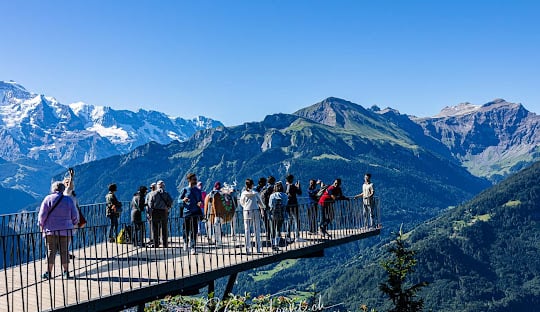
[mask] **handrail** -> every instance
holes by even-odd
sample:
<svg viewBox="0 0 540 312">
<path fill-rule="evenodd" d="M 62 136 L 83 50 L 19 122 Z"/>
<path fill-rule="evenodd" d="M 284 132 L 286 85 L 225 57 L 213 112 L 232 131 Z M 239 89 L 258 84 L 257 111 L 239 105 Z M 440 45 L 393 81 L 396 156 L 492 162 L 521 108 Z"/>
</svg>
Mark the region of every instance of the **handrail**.
<svg viewBox="0 0 540 312">
<path fill-rule="evenodd" d="M 87 227 L 76 231 L 69 250 L 75 257 L 70 263 L 70 273 L 75 279 L 64 279 L 61 274 L 60 261 L 57 256 L 54 277 L 50 280 L 42 280 L 41 276 L 46 269 L 46 252 L 45 243 L 37 225 L 37 213 L 12 214 L 0 216 L 1 223 L 0 248 L 0 304 L 6 304 L 7 311 L 45 310 L 62 308 L 94 301 L 175 281 L 184 281 L 182 285 L 193 283 L 189 278 L 204 275 L 206 279 L 217 271 L 255 261 L 262 261 L 266 264 L 279 259 L 288 253 L 313 251 L 330 243 L 381 230 L 380 202 L 377 198 L 373 214 L 374 222 L 370 226 L 361 199 L 338 201 L 330 207 L 331 221 L 328 228 L 331 237 L 309 232 L 319 230 L 320 212 L 315 214 L 317 208 L 302 204 L 298 208 L 298 231 L 291 215 L 286 216 L 279 235 L 271 232 L 268 222 L 260 219 L 261 233 L 261 247 L 258 253 L 254 237 L 245 234 L 245 224 L 254 225 L 253 220 L 245 220 L 241 209 L 237 209 L 232 223 L 211 225 L 212 216 L 202 225 L 209 235 L 196 237 L 196 255 L 191 254 L 189 248 L 185 250 L 185 242 L 182 237 L 186 219 L 180 217 L 178 207 L 170 211 L 168 225 L 169 235 L 168 248 L 153 248 L 148 244 L 143 247 L 137 247 L 130 244 L 107 243 L 109 225 L 104 213 L 104 204 L 84 205 L 81 208 L 88 222 Z M 124 209 L 119 228 L 124 228 L 130 224 L 128 209 Z M 147 243 L 150 230 L 146 220 L 143 225 L 145 239 Z M 288 244 L 285 238 L 290 235 L 295 241 Z M 128 298 L 132 304 L 142 298 Z M 272 242 L 277 243 L 279 251 L 272 248 Z M 129 207 L 127 202 L 123 207 Z"/>
</svg>

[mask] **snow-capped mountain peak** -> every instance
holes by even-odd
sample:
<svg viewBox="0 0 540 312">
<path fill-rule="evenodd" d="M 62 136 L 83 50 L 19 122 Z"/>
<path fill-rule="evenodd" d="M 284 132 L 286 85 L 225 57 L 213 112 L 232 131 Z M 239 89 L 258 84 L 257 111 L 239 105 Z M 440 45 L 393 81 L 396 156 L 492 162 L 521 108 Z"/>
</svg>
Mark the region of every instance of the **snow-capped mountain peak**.
<svg viewBox="0 0 540 312">
<path fill-rule="evenodd" d="M 0 81 L 0 157 L 10 161 L 27 158 L 39 160 L 51 160 L 62 166 L 70 166 L 128 152 L 138 146 L 154 141 L 165 145 L 174 140 L 185 140 L 198 130 L 222 125 L 221 122 L 206 118 L 201 116 L 190 121 L 179 117 L 172 118 L 161 112 L 141 110 L 134 112 L 126 110 L 115 110 L 110 107 L 93 105 L 82 102 L 77 102 L 66 105 L 60 103 L 53 97 L 31 93 L 18 83 Z"/>
<path fill-rule="evenodd" d="M 455 106 L 448 106 L 442 109 L 440 113 L 434 116 L 434 118 L 440 118 L 465 115 L 473 113 L 479 110 L 481 107 L 480 105 L 476 105 L 466 102 L 465 103 L 461 103 Z"/>
</svg>

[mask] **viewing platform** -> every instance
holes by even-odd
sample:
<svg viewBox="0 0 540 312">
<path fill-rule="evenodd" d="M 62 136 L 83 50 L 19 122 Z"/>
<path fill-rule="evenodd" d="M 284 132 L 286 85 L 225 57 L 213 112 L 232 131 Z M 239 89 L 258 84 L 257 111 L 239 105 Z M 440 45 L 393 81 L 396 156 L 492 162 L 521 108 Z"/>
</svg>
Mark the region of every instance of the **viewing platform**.
<svg viewBox="0 0 540 312">
<path fill-rule="evenodd" d="M 168 248 L 153 248 L 149 245 L 137 247 L 130 243 L 120 244 L 107 241 L 109 227 L 104 204 L 85 205 L 80 208 L 88 221 L 87 227 L 76 231 L 69 252 L 74 256 L 69 265 L 70 279 L 62 277 L 59 255 L 56 259 L 55 268 L 50 279 L 41 278 L 47 267 L 45 243 L 37 226 L 37 212 L 6 215 L 0 216 L 0 303 L 3 311 L 114 311 L 134 306 L 143 307 L 144 303 L 169 295 L 197 293 L 199 289 L 207 288 L 209 293 L 214 291 L 215 279 L 230 276 L 223 297 L 231 292 L 238 273 L 258 267 L 292 258 L 319 257 L 324 255 L 324 249 L 376 235 L 381 232 L 380 205 L 376 200 L 373 224 L 368 224 L 361 199 L 337 201 L 332 208 L 332 221 L 328 228 L 329 236 L 308 232 L 316 221 L 306 205 L 300 205 L 299 210 L 300 223 L 299 236 L 289 243 L 283 239 L 278 251 L 266 242 L 268 237 L 263 221 L 261 239 L 264 243 L 261 252 L 257 252 L 255 247 L 245 245 L 244 224 L 241 210 L 237 210 L 233 223 L 222 224 L 221 242 L 216 244 L 215 239 L 202 235 L 197 238 L 196 255 L 184 249 L 182 220 L 177 207 L 169 212 L 169 233 Z M 129 209 L 125 209 L 121 216 L 119 229 L 129 223 Z M 281 236 L 285 238 L 288 232 L 284 229 Z M 149 240 L 148 226 L 145 240 Z M 124 203 L 124 207 L 129 207 L 129 203 Z"/>
</svg>

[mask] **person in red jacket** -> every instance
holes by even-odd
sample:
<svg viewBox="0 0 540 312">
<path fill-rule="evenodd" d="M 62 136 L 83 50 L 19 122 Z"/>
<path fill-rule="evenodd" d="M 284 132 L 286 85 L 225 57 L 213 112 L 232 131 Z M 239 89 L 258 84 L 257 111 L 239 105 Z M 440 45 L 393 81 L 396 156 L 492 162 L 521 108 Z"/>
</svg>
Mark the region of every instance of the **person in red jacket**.
<svg viewBox="0 0 540 312">
<path fill-rule="evenodd" d="M 332 185 L 328 187 L 324 193 L 320 198 L 318 203 L 320 207 L 321 215 L 321 222 L 320 227 L 321 235 L 331 237 L 327 230 L 330 223 L 332 221 L 334 216 L 333 205 L 336 200 L 346 199 L 342 192 L 341 185 L 341 179 L 337 178 Z"/>
</svg>

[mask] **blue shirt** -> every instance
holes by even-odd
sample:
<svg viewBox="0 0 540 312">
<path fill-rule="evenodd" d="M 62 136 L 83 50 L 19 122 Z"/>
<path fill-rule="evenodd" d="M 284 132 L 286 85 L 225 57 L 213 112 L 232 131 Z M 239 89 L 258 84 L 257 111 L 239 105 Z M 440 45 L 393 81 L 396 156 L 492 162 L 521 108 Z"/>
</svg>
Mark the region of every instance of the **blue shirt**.
<svg viewBox="0 0 540 312">
<path fill-rule="evenodd" d="M 182 191 L 178 200 L 179 205 L 183 208 L 183 216 L 185 217 L 198 216 L 202 216 L 203 214 L 201 209 L 198 205 L 199 202 L 203 202 L 201 190 L 195 186 L 193 187 L 185 187 Z M 189 198 L 188 203 L 184 202 L 184 198 Z"/>
</svg>

